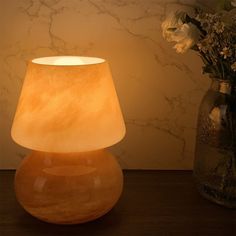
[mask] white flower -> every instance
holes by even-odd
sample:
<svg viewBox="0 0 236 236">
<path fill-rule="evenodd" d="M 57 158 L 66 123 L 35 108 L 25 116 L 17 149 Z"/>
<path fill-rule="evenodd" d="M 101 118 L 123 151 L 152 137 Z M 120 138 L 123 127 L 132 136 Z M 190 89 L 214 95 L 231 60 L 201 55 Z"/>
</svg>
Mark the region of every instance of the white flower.
<svg viewBox="0 0 236 236">
<path fill-rule="evenodd" d="M 185 13 L 181 12 L 177 12 L 175 13 L 170 15 L 162 24 L 163 36 L 168 42 L 177 42 L 177 43 L 174 47 L 178 53 L 183 53 L 185 52 L 197 43 L 198 39 L 199 39 L 200 33 L 198 29 L 194 24 L 190 23 L 183 23 L 182 19 L 183 19 Z"/>
<path fill-rule="evenodd" d="M 175 32 L 179 35 L 179 37 L 177 41 L 176 40 L 177 44 L 173 47 L 176 49 L 177 53 L 183 53 L 185 52 L 192 47 L 197 43 L 199 37 L 199 33 L 197 27 L 194 25 L 190 23 L 188 24 L 183 24 L 181 28 Z"/>
<path fill-rule="evenodd" d="M 236 7 L 236 0 L 231 0 L 231 5 L 234 7 Z"/>
<path fill-rule="evenodd" d="M 182 18 L 184 17 L 185 13 L 181 12 L 174 12 L 176 13 L 171 13 L 165 20 L 162 24 L 163 36 L 168 42 L 176 41 L 175 38 L 176 35 L 178 37 L 175 33 L 176 30 L 182 27 L 183 23 Z"/>
</svg>

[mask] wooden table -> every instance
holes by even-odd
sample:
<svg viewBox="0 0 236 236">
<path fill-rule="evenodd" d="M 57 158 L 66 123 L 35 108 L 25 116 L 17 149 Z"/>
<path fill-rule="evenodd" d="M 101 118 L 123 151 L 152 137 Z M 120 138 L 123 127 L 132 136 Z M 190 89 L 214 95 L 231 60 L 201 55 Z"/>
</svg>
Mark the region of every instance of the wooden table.
<svg viewBox="0 0 236 236">
<path fill-rule="evenodd" d="M 212 236 L 220 235 L 225 236 L 236 236 L 236 211 L 218 206 L 202 198 L 196 190 L 193 181 L 191 171 L 138 171 L 130 170 L 124 172 L 125 180 L 124 191 L 120 200 L 113 210 L 103 217 L 95 221 L 80 225 L 74 225 L 66 226 L 54 225 L 42 222 L 32 217 L 23 210 L 16 201 L 13 188 L 14 171 L 0 171 L 0 236 L 36 236 L 40 235 L 45 236 L 71 236 L 75 235 L 82 236 L 101 236 L 99 235 L 108 236 L 147 236 L 151 235 L 156 236 Z"/>
</svg>

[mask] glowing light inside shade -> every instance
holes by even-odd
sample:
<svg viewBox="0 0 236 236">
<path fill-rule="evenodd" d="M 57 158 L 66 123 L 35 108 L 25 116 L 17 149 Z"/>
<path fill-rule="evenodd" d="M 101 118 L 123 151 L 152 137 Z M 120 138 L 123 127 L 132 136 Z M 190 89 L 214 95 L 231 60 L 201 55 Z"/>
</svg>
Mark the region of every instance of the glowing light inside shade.
<svg viewBox="0 0 236 236">
<path fill-rule="evenodd" d="M 55 65 L 79 65 L 77 64 L 81 65 L 84 65 L 83 59 L 82 61 L 81 58 L 77 57 L 60 57 L 56 59 L 55 60 L 53 63 Z"/>
<path fill-rule="evenodd" d="M 61 65 L 65 66 L 80 65 L 85 65 L 98 64 L 104 62 L 105 60 L 101 58 L 92 57 L 88 57 L 70 56 L 56 56 L 54 57 L 45 57 L 33 59 L 32 62 L 36 64 L 49 65 L 56 65 L 60 66 Z"/>
</svg>

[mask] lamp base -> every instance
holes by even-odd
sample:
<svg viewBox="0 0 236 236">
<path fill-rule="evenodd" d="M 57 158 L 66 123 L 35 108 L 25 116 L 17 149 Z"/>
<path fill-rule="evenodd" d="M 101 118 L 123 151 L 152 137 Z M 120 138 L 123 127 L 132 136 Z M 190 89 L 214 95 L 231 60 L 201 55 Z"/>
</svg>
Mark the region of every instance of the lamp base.
<svg viewBox="0 0 236 236">
<path fill-rule="evenodd" d="M 89 152 L 62 154 L 38 152 L 34 151 L 24 159 L 21 165 L 18 169 L 15 176 L 15 190 L 17 198 L 19 202 L 27 212 L 39 219 L 50 223 L 61 224 L 75 224 L 87 222 L 95 219 L 107 213 L 115 204 L 118 200 L 121 194 L 123 186 L 123 176 L 121 168 L 114 157 L 108 152 L 103 150 Z"/>
</svg>

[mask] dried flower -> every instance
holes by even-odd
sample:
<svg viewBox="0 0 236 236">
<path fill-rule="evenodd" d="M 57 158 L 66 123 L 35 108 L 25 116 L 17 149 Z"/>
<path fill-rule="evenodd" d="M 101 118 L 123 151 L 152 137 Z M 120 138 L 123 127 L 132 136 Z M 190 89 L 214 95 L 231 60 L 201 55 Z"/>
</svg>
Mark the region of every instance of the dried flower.
<svg viewBox="0 0 236 236">
<path fill-rule="evenodd" d="M 236 62 L 235 62 L 231 65 L 231 69 L 235 72 L 236 72 Z"/>
<path fill-rule="evenodd" d="M 217 21 L 213 26 L 213 30 L 214 28 L 215 32 L 219 34 L 224 32 L 225 26 L 225 24 L 223 22 L 219 21 Z"/>
<path fill-rule="evenodd" d="M 190 48 L 196 51 L 198 51 L 204 63 L 203 70 L 204 73 L 209 73 L 213 77 L 227 80 L 231 78 L 235 78 L 236 68 L 236 63 L 235 59 L 236 53 L 236 8 L 231 7 L 236 5 L 236 0 L 232 1 L 228 0 L 215 1 L 216 8 L 205 10 L 196 8 L 195 15 L 190 15 L 186 13 L 182 12 L 175 13 L 164 22 L 162 26 L 163 31 L 163 35 L 169 42 L 176 42 L 175 48 L 178 53 L 184 53 Z M 208 5 L 208 1 L 204 1 L 200 1 Z"/>
<path fill-rule="evenodd" d="M 209 44 L 208 40 L 205 39 L 203 40 L 197 44 L 198 50 L 199 48 L 199 51 L 206 53 L 211 50 L 211 44 Z"/>
<path fill-rule="evenodd" d="M 200 23 L 202 28 L 206 31 L 208 32 L 211 28 L 213 23 L 213 18 L 212 16 L 214 15 L 207 13 L 205 14 L 199 15 L 197 19 L 198 19 Z"/>
<path fill-rule="evenodd" d="M 232 56 L 232 52 L 230 48 L 228 47 L 224 47 L 220 53 L 220 55 L 221 55 L 225 58 L 223 59 L 227 59 L 227 58 Z"/>
</svg>

